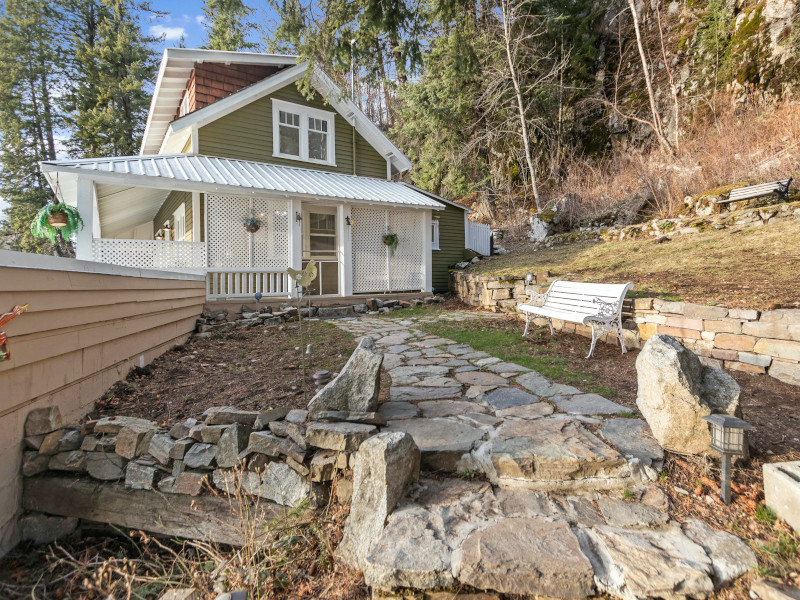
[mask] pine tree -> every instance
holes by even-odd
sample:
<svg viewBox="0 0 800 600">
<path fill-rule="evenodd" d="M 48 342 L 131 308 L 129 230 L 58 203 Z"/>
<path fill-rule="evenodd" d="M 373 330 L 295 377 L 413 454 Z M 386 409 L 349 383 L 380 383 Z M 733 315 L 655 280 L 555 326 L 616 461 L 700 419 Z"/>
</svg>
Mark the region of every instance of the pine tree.
<svg viewBox="0 0 800 600">
<path fill-rule="evenodd" d="M 69 102 L 71 110 L 70 121 L 75 130 L 69 145 L 71 154 L 82 157 L 115 156 L 138 154 L 151 97 L 146 87 L 154 78 L 157 68 L 157 56 L 153 46 L 158 39 L 143 34 L 135 16 L 136 9 L 147 10 L 147 6 L 132 3 L 128 0 L 87 0 L 76 17 L 82 27 L 75 32 L 75 48 L 74 71 L 77 83 Z"/>
<path fill-rule="evenodd" d="M 252 11 L 242 0 L 204 0 L 203 11 L 206 17 L 204 21 L 208 36 L 208 40 L 204 47 L 213 50 L 237 51 L 255 49 L 255 44 L 247 40 L 247 34 L 254 27 L 247 19 Z"/>
<path fill-rule="evenodd" d="M 18 250 L 63 255 L 72 253 L 69 244 L 63 240 L 54 245 L 30 235 L 30 223 L 37 211 L 52 199 L 52 193 L 41 172 L 38 161 L 56 159 L 56 131 L 62 123 L 54 100 L 54 91 L 58 89 L 63 71 L 63 39 L 55 29 L 62 17 L 57 5 L 46 0 L 6 0 L 0 18 L 0 194 L 9 204 L 3 229 L 4 234 L 13 234 L 13 247 Z"/>
</svg>

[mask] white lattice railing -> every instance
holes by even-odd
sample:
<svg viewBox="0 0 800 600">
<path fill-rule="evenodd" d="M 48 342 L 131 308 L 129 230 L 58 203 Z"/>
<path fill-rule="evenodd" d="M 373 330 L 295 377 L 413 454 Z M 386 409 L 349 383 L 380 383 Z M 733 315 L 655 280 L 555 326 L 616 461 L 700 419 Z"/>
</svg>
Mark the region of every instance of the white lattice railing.
<svg viewBox="0 0 800 600">
<path fill-rule="evenodd" d="M 284 271 L 271 271 L 256 269 L 208 269 L 207 274 L 207 299 L 211 300 L 231 298 L 253 298 L 256 293 L 260 293 L 265 297 L 288 297 L 290 289 L 288 274 Z"/>
<path fill-rule="evenodd" d="M 484 256 L 489 256 L 491 252 L 491 229 L 490 225 L 471 222 L 467 220 L 466 233 L 466 248 L 470 249 Z"/>
<path fill-rule="evenodd" d="M 94 262 L 106 263 L 137 268 L 168 270 L 189 270 L 204 269 L 206 264 L 206 244 L 201 242 L 168 241 L 158 240 L 103 239 L 93 239 L 92 254 Z"/>
</svg>

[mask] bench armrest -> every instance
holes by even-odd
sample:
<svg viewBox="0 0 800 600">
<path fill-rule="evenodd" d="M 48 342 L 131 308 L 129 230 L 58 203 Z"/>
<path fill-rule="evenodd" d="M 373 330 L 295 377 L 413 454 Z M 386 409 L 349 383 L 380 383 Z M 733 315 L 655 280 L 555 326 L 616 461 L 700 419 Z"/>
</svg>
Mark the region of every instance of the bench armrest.
<svg viewBox="0 0 800 600">
<path fill-rule="evenodd" d="M 612 302 L 607 302 L 595 296 L 592 303 L 599 305 L 598 313 L 594 316 L 604 319 L 608 319 L 616 317 L 618 314 L 620 303 Z"/>
<path fill-rule="evenodd" d="M 529 300 L 523 304 L 534 306 L 543 306 L 547 298 L 547 292 L 541 294 L 532 288 L 526 288 L 525 294 L 529 296 Z"/>
</svg>

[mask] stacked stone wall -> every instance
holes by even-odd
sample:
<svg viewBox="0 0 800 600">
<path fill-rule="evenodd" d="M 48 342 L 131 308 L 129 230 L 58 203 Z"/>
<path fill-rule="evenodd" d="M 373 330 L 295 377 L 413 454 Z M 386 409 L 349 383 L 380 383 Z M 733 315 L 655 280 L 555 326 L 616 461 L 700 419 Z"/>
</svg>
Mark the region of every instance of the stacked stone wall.
<svg viewBox="0 0 800 600">
<path fill-rule="evenodd" d="M 667 334 L 676 337 L 688 348 L 700 356 L 705 364 L 727 369 L 758 374 L 766 373 L 786 383 L 800 386 L 800 309 L 784 309 L 761 311 L 695 304 L 686 302 L 671 302 L 655 298 L 626 299 L 623 312 L 625 341 L 628 347 L 638 347 L 652 335 Z M 459 272 L 453 274 L 453 288 L 461 300 L 469 305 L 497 312 L 506 312 L 524 318 L 517 310 L 518 305 L 528 299 L 524 277 L 493 277 Z M 583 325 L 554 320 L 554 328 L 559 331 L 573 332 L 590 337 L 591 329 Z M 547 273 L 536 274 L 533 289 L 539 293 L 545 292 L 549 278 Z M 616 343 L 614 336 L 606 336 L 605 341 Z M 544 325 L 547 321 L 536 319 L 537 325 Z"/>
</svg>

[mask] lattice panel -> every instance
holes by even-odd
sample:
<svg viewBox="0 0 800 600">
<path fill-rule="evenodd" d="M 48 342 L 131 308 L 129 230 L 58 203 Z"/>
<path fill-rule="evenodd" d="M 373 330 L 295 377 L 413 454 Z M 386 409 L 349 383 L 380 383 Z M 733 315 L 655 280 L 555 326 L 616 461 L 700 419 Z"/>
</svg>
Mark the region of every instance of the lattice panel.
<svg viewBox="0 0 800 600">
<path fill-rule="evenodd" d="M 137 268 L 171 270 L 204 268 L 205 264 L 205 244 L 192 242 L 148 240 L 102 239 L 94 239 L 92 248 L 93 261 Z"/>
<path fill-rule="evenodd" d="M 284 269 L 288 268 L 289 244 L 289 202 L 282 200 L 272 200 L 260 198 L 253 198 L 253 214 L 262 219 L 262 227 L 253 236 L 253 263 L 251 267 L 269 269 Z"/>
<path fill-rule="evenodd" d="M 250 267 L 251 252 L 249 235 L 244 228 L 242 219 L 250 214 L 250 198 L 238 196 L 227 196 L 208 194 L 206 198 L 207 223 L 208 225 L 206 235 L 209 267 L 224 268 L 239 268 Z"/>
<path fill-rule="evenodd" d="M 351 213 L 353 282 L 353 293 L 383 292 L 387 290 L 387 281 L 386 263 L 387 247 L 383 244 L 382 237 L 386 230 L 386 211 L 377 209 L 353 207 Z"/>
<path fill-rule="evenodd" d="M 398 247 L 390 260 L 391 291 L 416 291 L 424 289 L 425 239 L 423 234 L 424 224 L 424 214 L 420 211 L 388 210 L 388 217 L 389 232 L 398 233 Z"/>
</svg>

